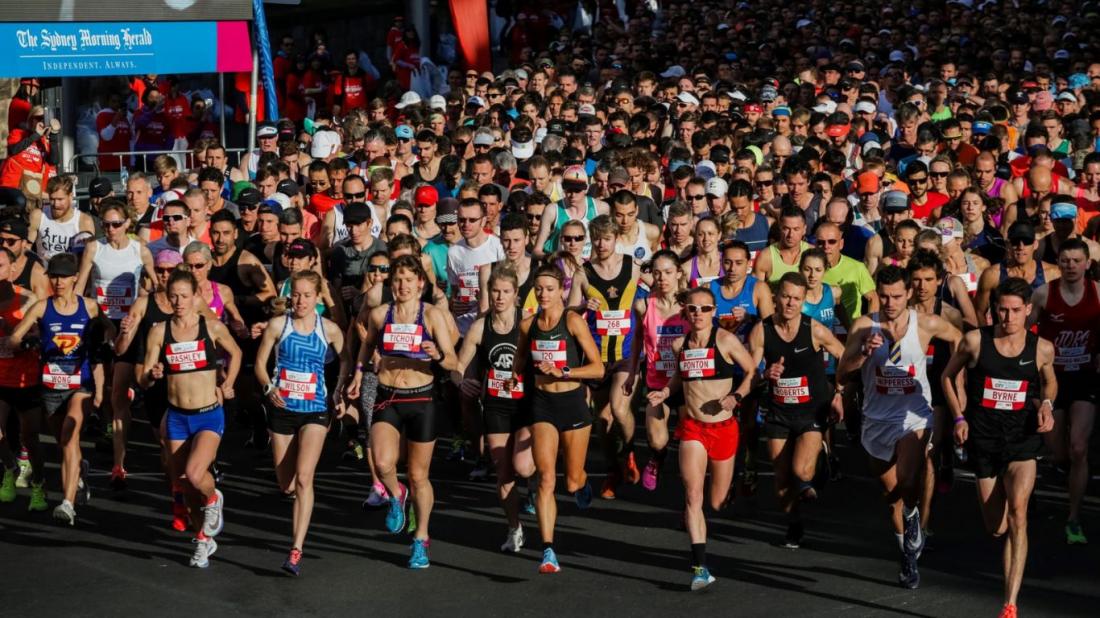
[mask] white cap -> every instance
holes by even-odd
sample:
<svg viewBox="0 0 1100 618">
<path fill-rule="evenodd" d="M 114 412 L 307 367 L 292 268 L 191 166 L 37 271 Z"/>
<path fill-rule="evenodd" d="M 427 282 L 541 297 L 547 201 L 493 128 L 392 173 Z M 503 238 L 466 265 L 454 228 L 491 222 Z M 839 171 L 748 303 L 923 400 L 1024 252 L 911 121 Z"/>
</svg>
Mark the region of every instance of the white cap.
<svg viewBox="0 0 1100 618">
<path fill-rule="evenodd" d="M 578 115 L 596 116 L 596 109 L 594 105 L 589 103 L 585 103 L 578 106 L 577 111 Z"/>
<path fill-rule="evenodd" d="M 713 162 L 709 160 L 701 160 L 696 164 L 694 169 L 695 175 L 708 181 L 716 177 L 717 174 L 715 166 Z"/>
<path fill-rule="evenodd" d="M 678 100 L 686 104 L 699 106 L 700 102 L 694 95 L 688 92 L 680 92 L 677 96 Z"/>
<path fill-rule="evenodd" d="M 660 74 L 661 77 L 668 78 L 676 77 L 677 78 L 684 76 L 686 74 L 686 70 L 682 66 L 678 65 L 673 65 L 667 69 L 667 70 Z"/>
<path fill-rule="evenodd" d="M 273 200 L 279 203 L 280 207 L 284 210 L 288 209 L 293 207 L 290 197 L 280 192 L 277 192 L 271 196 L 267 199 Z"/>
<path fill-rule="evenodd" d="M 540 127 L 535 130 L 534 135 L 534 139 L 536 143 L 541 144 L 545 138 L 548 132 L 546 127 Z"/>
<path fill-rule="evenodd" d="M 858 101 L 854 107 L 854 112 L 859 113 L 875 113 L 876 109 L 875 105 L 869 101 Z"/>
<path fill-rule="evenodd" d="M 808 19 L 801 19 L 796 22 L 796 29 L 801 29 L 812 25 L 812 21 Z"/>
<path fill-rule="evenodd" d="M 419 94 L 414 91 L 408 91 L 402 95 L 401 99 L 395 106 L 396 109 L 403 109 L 411 105 L 417 105 L 423 102 Z"/>
<path fill-rule="evenodd" d="M 728 183 L 720 177 L 715 177 L 708 180 L 705 185 L 705 194 L 721 197 L 725 197 L 728 192 Z"/>
<path fill-rule="evenodd" d="M 837 102 L 830 100 L 818 104 L 813 107 L 812 110 L 817 112 L 827 114 L 825 115 L 831 114 L 835 112 L 837 108 Z"/>
<path fill-rule="evenodd" d="M 338 152 L 341 144 L 339 134 L 334 131 L 326 131 L 317 131 L 313 136 L 310 151 L 310 157 L 317 159 L 322 159 Z"/>
<path fill-rule="evenodd" d="M 495 142 L 495 138 L 492 132 L 479 130 L 475 134 L 472 141 L 475 146 L 490 146 Z"/>
<path fill-rule="evenodd" d="M 437 95 L 432 96 L 429 100 L 429 105 L 431 109 L 446 111 L 447 107 L 447 103 L 445 98 L 441 95 Z"/>
<path fill-rule="evenodd" d="M 747 97 L 744 93 L 739 90 L 735 90 L 727 93 L 733 100 L 741 101 L 742 102 L 747 101 Z"/>
</svg>

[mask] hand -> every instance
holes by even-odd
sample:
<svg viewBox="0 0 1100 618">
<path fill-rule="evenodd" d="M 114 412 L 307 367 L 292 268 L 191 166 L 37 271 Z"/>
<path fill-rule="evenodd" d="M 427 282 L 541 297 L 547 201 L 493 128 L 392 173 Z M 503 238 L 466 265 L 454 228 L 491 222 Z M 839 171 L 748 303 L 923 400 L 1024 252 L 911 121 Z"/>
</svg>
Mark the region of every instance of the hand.
<svg viewBox="0 0 1100 618">
<path fill-rule="evenodd" d="M 634 389 L 634 385 L 636 376 L 634 374 L 630 374 L 627 380 L 623 383 L 622 388 L 622 392 L 627 398 L 631 397 Z"/>
<path fill-rule="evenodd" d="M 259 338 L 262 334 L 267 325 L 267 322 L 260 322 L 252 325 L 250 336 L 254 339 Z"/>
<path fill-rule="evenodd" d="M 785 369 L 784 365 L 785 357 L 782 357 L 768 367 L 765 372 L 765 378 L 772 382 L 778 381 L 782 376 Z"/>
<path fill-rule="evenodd" d="M 831 411 L 830 418 L 834 424 L 844 420 L 844 416 L 843 397 L 842 393 L 838 392 L 834 396 L 831 405 Z"/>
<path fill-rule="evenodd" d="M 269 400 L 272 404 L 281 409 L 286 409 L 286 403 L 279 393 L 278 388 L 274 388 L 267 396 Z"/>
<path fill-rule="evenodd" d="M 219 390 L 225 400 L 236 398 L 235 397 L 235 392 L 233 386 L 227 382 L 222 384 L 219 388 Z"/>
<path fill-rule="evenodd" d="M 338 398 L 335 402 L 335 419 L 342 419 L 347 413 L 347 407 L 348 403 L 342 398 Z"/>
<path fill-rule="evenodd" d="M 559 378 L 563 375 L 561 372 L 552 361 L 541 361 L 535 367 L 544 374 L 552 377 Z"/>
<path fill-rule="evenodd" d="M 93 400 L 93 405 L 96 409 L 100 408 L 104 400 L 103 391 L 102 387 L 97 385 L 94 395 Z"/>
<path fill-rule="evenodd" d="M 1047 403 L 1045 402 L 1040 405 L 1038 412 L 1038 422 L 1037 433 L 1046 433 L 1051 431 L 1054 427 L 1053 408 Z"/>
<path fill-rule="evenodd" d="M 600 307 L 600 302 L 593 298 L 587 300 L 586 306 L 587 310 L 592 311 L 597 311 Z"/>
<path fill-rule="evenodd" d="M 149 374 L 154 380 L 158 380 L 163 379 L 164 375 L 164 367 L 163 363 L 158 362 L 149 369 Z"/>
<path fill-rule="evenodd" d="M 442 354 L 434 342 L 430 341 L 424 341 L 420 344 L 422 349 L 433 361 L 437 361 L 442 358 Z"/>
<path fill-rule="evenodd" d="M 968 440 L 969 428 L 968 422 L 964 419 L 961 419 L 956 422 L 954 426 L 954 430 L 955 444 L 961 446 Z"/>
<path fill-rule="evenodd" d="M 671 393 L 667 386 L 663 388 L 655 391 L 648 391 L 647 398 L 651 406 L 658 406 L 662 404 L 670 397 Z"/>
<path fill-rule="evenodd" d="M 134 331 L 139 322 L 133 314 L 127 314 L 121 321 L 120 325 L 121 333 L 125 335 L 128 335 Z"/>
<path fill-rule="evenodd" d="M 228 325 L 233 335 L 240 339 L 243 339 L 249 337 L 251 333 L 245 324 L 238 320 L 230 320 Z"/>
<path fill-rule="evenodd" d="M 47 131 L 47 127 L 45 123 L 41 121 L 35 123 L 34 129 L 37 134 L 41 136 L 45 135 Z"/>
<path fill-rule="evenodd" d="M 62 127 L 60 121 L 56 118 L 52 118 L 49 124 L 50 128 L 50 132 L 55 134 L 60 132 Z"/>
<path fill-rule="evenodd" d="M 736 409 L 741 404 L 733 394 L 729 394 L 721 399 L 718 403 L 723 411 L 732 411 Z"/>
<path fill-rule="evenodd" d="M 347 398 L 352 401 L 358 401 L 360 397 L 360 392 L 362 377 L 362 373 L 357 371 L 347 386 L 346 393 Z"/>
<path fill-rule="evenodd" d="M 747 314 L 747 310 L 743 307 L 739 306 L 732 309 L 732 315 L 734 320 L 739 323 L 744 320 Z"/>
<path fill-rule="evenodd" d="M 861 352 L 865 357 L 869 357 L 874 354 L 875 351 L 885 343 L 885 339 L 880 332 L 875 332 L 866 337 Z"/>
</svg>

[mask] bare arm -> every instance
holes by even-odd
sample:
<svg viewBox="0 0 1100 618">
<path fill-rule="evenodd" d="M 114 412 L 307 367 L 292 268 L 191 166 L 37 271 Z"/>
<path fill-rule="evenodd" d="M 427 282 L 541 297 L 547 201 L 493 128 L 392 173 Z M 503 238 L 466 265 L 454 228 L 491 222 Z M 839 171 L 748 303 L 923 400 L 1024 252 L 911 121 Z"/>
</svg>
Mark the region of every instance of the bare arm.
<svg viewBox="0 0 1100 618">
<path fill-rule="evenodd" d="M 539 231 L 532 250 L 534 257 L 541 259 L 546 257 L 546 253 L 542 250 L 554 229 L 557 216 L 557 206 L 551 205 L 546 207 L 541 218 Z"/>
<path fill-rule="evenodd" d="M 94 260 L 95 254 L 98 248 L 98 242 L 91 242 L 86 245 L 82 253 L 75 290 L 80 294 L 84 294 L 86 292 L 92 269 L 94 265 Z"/>
<path fill-rule="evenodd" d="M 472 324 L 462 342 L 462 345 L 459 351 L 455 369 L 451 372 L 453 384 L 457 384 L 461 383 L 464 375 L 470 364 L 474 359 L 477 351 L 477 347 L 481 342 L 486 321 L 491 320 L 490 316 L 486 315 L 475 320 Z"/>
<path fill-rule="evenodd" d="M 565 316 L 569 332 L 575 337 L 587 361 L 585 365 L 575 368 L 571 368 L 570 378 L 581 380 L 599 380 L 603 378 L 605 369 L 598 349 L 584 319 L 576 313 L 566 311 Z"/>
</svg>

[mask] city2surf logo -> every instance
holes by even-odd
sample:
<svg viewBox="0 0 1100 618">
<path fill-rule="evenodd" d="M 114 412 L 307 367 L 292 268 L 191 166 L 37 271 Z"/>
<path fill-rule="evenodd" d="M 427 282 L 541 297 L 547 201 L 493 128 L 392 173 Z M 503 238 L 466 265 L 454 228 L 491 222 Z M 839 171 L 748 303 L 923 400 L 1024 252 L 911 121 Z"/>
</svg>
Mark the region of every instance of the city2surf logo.
<svg viewBox="0 0 1100 618">
<path fill-rule="evenodd" d="M 51 339 L 53 344 L 63 355 L 68 356 L 74 353 L 80 345 L 82 341 L 81 335 L 76 333 L 63 333 L 59 332 L 54 334 Z"/>
</svg>

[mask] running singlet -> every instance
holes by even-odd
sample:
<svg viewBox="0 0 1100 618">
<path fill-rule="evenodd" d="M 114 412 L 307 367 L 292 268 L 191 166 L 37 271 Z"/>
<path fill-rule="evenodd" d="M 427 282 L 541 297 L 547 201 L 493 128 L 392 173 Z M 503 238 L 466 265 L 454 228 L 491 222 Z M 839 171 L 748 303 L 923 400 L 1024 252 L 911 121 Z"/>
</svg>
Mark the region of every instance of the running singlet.
<svg viewBox="0 0 1100 618">
<path fill-rule="evenodd" d="M 165 367 L 164 372 L 166 376 L 208 371 L 214 371 L 217 367 L 218 351 L 215 343 L 209 333 L 206 322 L 207 318 L 199 316 L 197 339 L 190 341 L 176 341 L 172 331 L 172 320 L 165 322 L 164 341 L 160 356 L 160 361 Z"/>
<path fill-rule="evenodd" d="M 543 250 L 546 255 L 550 255 L 559 249 L 559 239 L 563 226 L 573 219 L 562 199 L 556 205 L 557 210 L 554 227 L 543 246 Z M 586 200 L 586 210 L 584 215 L 578 220 L 584 225 L 586 232 L 590 221 L 598 216 L 595 200 L 589 196 Z M 586 260 L 591 254 L 591 240 L 587 233 L 582 255 Z"/>
<path fill-rule="evenodd" d="M 93 261 L 94 271 L 94 285 L 97 304 L 108 319 L 120 320 L 128 314 L 139 293 L 139 284 L 144 267 L 142 260 L 140 242 L 127 238 L 128 245 L 122 249 L 116 249 L 108 242 L 104 240 L 98 241 Z"/>
<path fill-rule="evenodd" d="M 768 278 L 768 282 L 775 285 L 783 275 L 789 272 L 797 272 L 802 253 L 811 246 L 803 240 L 800 244 L 798 257 L 793 264 L 788 264 L 784 262 L 779 251 L 777 243 L 768 246 L 772 263 L 771 266 L 771 272 Z"/>
<path fill-rule="evenodd" d="M 1036 290 L 1037 289 L 1046 283 L 1045 274 L 1045 270 L 1040 262 L 1036 261 L 1036 267 L 1034 279 L 1030 283 L 1032 290 Z M 1002 282 L 1010 276 L 1008 272 L 1006 263 L 1000 263 L 1000 271 L 999 282 Z"/>
<path fill-rule="evenodd" d="M 734 334 L 744 343 L 758 319 L 759 313 L 754 301 L 754 290 L 758 280 L 753 275 L 748 275 L 743 282 L 742 290 L 732 298 L 725 297 L 722 291 L 722 280 L 712 281 L 709 286 L 716 300 L 715 323 Z M 739 324 L 733 320 L 733 310 L 739 307 L 745 309 L 746 315 Z"/>
<path fill-rule="evenodd" d="M 395 304 L 390 304 L 386 313 L 381 334 L 381 346 L 379 352 L 380 356 L 401 357 L 417 360 L 431 361 L 430 356 L 421 348 L 424 341 L 433 341 L 424 323 L 424 303 L 420 302 L 415 322 L 411 324 L 394 322 Z"/>
<path fill-rule="evenodd" d="M 735 239 L 744 243 L 748 246 L 750 264 L 754 262 L 756 257 L 760 251 L 765 249 L 768 245 L 769 227 L 766 218 L 762 215 L 758 213 L 754 215 L 754 223 L 748 227 L 736 230 Z"/>
<path fill-rule="evenodd" d="M 908 326 L 906 332 L 900 341 L 892 342 L 882 329 L 877 313 L 869 315 L 872 321 L 871 334 L 879 333 L 885 340 L 863 364 L 861 371 L 864 388 L 864 414 L 867 419 L 888 422 L 903 421 L 908 413 L 931 414 L 931 392 L 927 377 L 927 366 L 926 351 L 920 344 L 917 313 L 910 308 Z"/>
<path fill-rule="evenodd" d="M 574 336 L 568 331 L 566 320 L 567 315 L 564 311 L 557 324 L 547 330 L 543 330 L 539 325 L 539 317 L 538 313 L 530 326 L 529 335 L 532 366 L 541 362 L 551 362 L 558 368 L 579 366 L 582 357 L 580 347 Z"/>
<path fill-rule="evenodd" d="M 666 317 L 659 316 L 656 298 L 651 296 L 646 301 L 646 309 L 642 325 L 643 329 L 647 387 L 652 390 L 660 389 L 666 386 L 676 370 L 676 359 L 672 348 L 673 342 L 687 333 L 689 326 L 679 310 Z"/>
<path fill-rule="evenodd" d="M 38 324 L 42 339 L 42 386 L 46 389 L 58 391 L 76 390 L 82 386 L 91 384 L 91 374 L 88 358 L 89 350 L 84 344 L 86 331 L 91 319 L 86 307 L 84 298 L 77 296 L 78 306 L 76 312 L 70 315 L 62 315 L 55 309 L 53 297 L 48 299 L 43 315 Z"/>
<path fill-rule="evenodd" d="M 706 287 L 713 281 L 721 279 L 725 274 L 724 268 L 719 260 L 719 272 L 713 276 L 702 276 L 699 271 L 698 267 L 697 256 L 692 256 L 691 261 L 691 266 L 689 284 L 689 288 L 701 287 Z"/>
<path fill-rule="evenodd" d="M 35 252 L 43 260 L 47 261 L 54 255 L 70 251 L 72 240 L 79 232 L 80 214 L 75 208 L 71 209 L 68 221 L 60 221 L 53 219 L 52 208 L 43 208 L 37 236 L 35 242 Z"/>
<path fill-rule="evenodd" d="M 23 388 L 40 384 L 39 361 L 36 351 L 15 349 L 7 341 L 15 327 L 24 318 L 22 287 L 13 284 L 13 297 L 7 305 L 0 307 L 0 353 L 0 387 L 13 388 Z"/>
<path fill-rule="evenodd" d="M 1026 333 L 1025 344 L 1019 356 L 1010 358 L 1001 355 L 994 344 L 994 326 L 980 328 L 980 349 L 975 365 L 967 370 L 967 419 L 971 426 L 971 436 L 979 438 L 1014 439 L 1025 433 L 1030 425 L 1033 434 L 1036 411 L 1034 402 L 1040 395 L 1040 374 L 1036 357 L 1039 337 L 1031 332 Z"/>
<path fill-rule="evenodd" d="M 679 358 L 678 367 L 681 379 L 685 381 L 734 379 L 739 366 L 726 360 L 723 354 L 718 350 L 716 341 L 718 329 L 712 327 L 707 346 L 703 348 L 688 348 L 686 337 Z"/>
<path fill-rule="evenodd" d="M 586 312 L 586 318 L 603 362 L 613 363 L 627 357 L 630 352 L 633 334 L 632 308 L 637 292 L 637 283 L 633 277 L 634 265 L 632 261 L 623 257 L 619 274 L 610 280 L 603 280 L 589 261 L 584 266 L 588 279 L 588 286 L 584 292 L 585 298 L 598 300 L 599 306 L 595 311 L 590 310 Z"/>
<path fill-rule="evenodd" d="M 784 370 L 781 377 L 770 384 L 771 396 L 770 407 L 774 413 L 815 413 L 829 396 L 824 366 L 819 353 L 814 350 L 812 332 L 813 319 L 805 315 L 799 315 L 800 321 L 797 333 L 792 341 L 787 342 L 777 333 L 773 316 L 763 320 L 764 342 L 764 362 L 770 366 L 782 358 Z"/>
<path fill-rule="evenodd" d="M 315 325 L 312 333 L 306 334 L 299 333 L 293 326 L 293 318 L 287 313 L 284 327 L 279 340 L 275 370 L 277 392 L 284 402 L 286 410 L 297 413 L 321 413 L 327 411 L 327 391 L 325 381 L 325 364 L 329 349 L 329 344 L 324 333 L 323 321 L 319 314 L 315 316 Z"/>
<path fill-rule="evenodd" d="M 1087 277 L 1084 281 L 1084 293 L 1076 305 L 1069 306 L 1063 298 L 1061 291 L 1062 280 L 1054 280 L 1048 287 L 1048 295 L 1045 307 L 1040 311 L 1038 335 L 1054 344 L 1054 356 L 1053 365 L 1060 377 L 1065 374 L 1083 375 L 1092 371 L 1093 361 L 1097 345 L 1097 324 L 1095 320 L 1100 316 L 1100 296 L 1097 292 L 1095 283 Z"/>
<path fill-rule="evenodd" d="M 616 252 L 631 257 L 636 263 L 641 264 L 647 261 L 651 258 L 653 253 L 641 221 L 636 221 L 635 227 L 636 233 L 636 239 L 632 245 L 625 245 L 621 243 L 616 244 Z"/>
<path fill-rule="evenodd" d="M 506 388 L 505 382 L 513 377 L 513 368 L 519 334 L 519 325 L 523 317 L 522 309 L 516 308 L 514 327 L 508 333 L 500 334 L 493 328 L 492 315 L 486 315 L 481 341 L 477 353 L 480 367 L 485 368 L 485 396 L 482 401 L 483 408 L 512 413 L 518 408 L 515 400 L 523 399 L 524 393 L 523 376 L 517 375 L 515 387 L 510 390 Z"/>
<path fill-rule="evenodd" d="M 535 271 L 533 261 L 530 268 L 529 267 L 527 278 L 519 285 L 517 297 L 517 301 L 523 312 L 521 316 L 526 317 L 536 314 L 538 307 L 538 303 L 533 289 Z"/>
<path fill-rule="evenodd" d="M 822 291 L 822 298 L 815 304 L 805 299 L 802 306 L 802 313 L 820 323 L 832 333 L 840 322 L 836 319 L 835 306 L 835 300 L 831 286 L 823 286 Z M 836 371 L 836 365 L 837 359 L 822 348 L 822 357 L 825 367 L 825 375 L 834 375 Z"/>
</svg>

